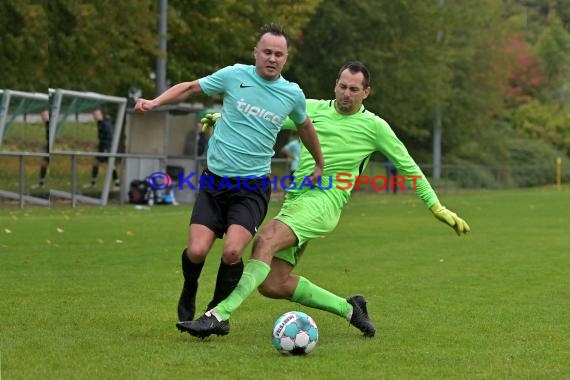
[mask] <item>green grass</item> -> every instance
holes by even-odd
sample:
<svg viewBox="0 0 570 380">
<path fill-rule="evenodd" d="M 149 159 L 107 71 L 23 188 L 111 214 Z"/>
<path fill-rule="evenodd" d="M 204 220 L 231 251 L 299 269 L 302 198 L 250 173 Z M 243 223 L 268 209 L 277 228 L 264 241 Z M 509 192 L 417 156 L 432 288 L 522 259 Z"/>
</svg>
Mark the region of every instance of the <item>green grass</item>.
<svg viewBox="0 0 570 380">
<path fill-rule="evenodd" d="M 230 335 L 200 340 L 176 331 L 176 305 L 181 285 L 180 252 L 185 244 L 189 207 L 156 207 L 144 212 L 130 207 L 33 209 L 0 211 L 0 372 L 3 379 L 414 379 L 570 379 L 570 286 L 568 191 L 536 190 L 440 194 L 444 204 L 469 220 L 473 233 L 458 239 L 450 228 L 435 220 L 413 195 L 356 194 L 346 209 L 335 233 L 311 243 L 297 271 L 314 282 L 344 297 L 357 293 L 365 294 L 379 334 L 373 339 L 365 339 L 342 318 L 285 301 L 274 301 L 254 293 L 233 316 Z M 283 312 L 298 309 L 309 313 L 318 322 L 320 337 L 315 351 L 306 357 L 281 357 L 272 347 L 270 337 L 273 321 Z M 197 307 L 204 308 L 211 296 L 220 255 L 218 242 L 203 268 Z M 272 203 L 270 215 L 276 214 L 279 204 Z"/>
</svg>

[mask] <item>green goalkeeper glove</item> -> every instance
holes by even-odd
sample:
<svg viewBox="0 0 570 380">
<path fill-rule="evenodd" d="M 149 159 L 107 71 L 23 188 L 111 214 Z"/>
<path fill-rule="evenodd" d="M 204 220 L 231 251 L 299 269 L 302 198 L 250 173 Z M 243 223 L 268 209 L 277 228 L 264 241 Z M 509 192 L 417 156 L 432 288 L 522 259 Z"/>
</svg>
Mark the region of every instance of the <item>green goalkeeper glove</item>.
<svg viewBox="0 0 570 380">
<path fill-rule="evenodd" d="M 449 210 L 438 202 L 430 208 L 431 211 L 436 218 L 444 223 L 448 224 L 450 226 L 454 229 L 458 236 L 470 232 L 470 228 L 468 224 L 461 218 L 455 213 Z"/>
<path fill-rule="evenodd" d="M 213 128 L 217 120 L 221 117 L 221 113 L 209 113 L 204 116 L 201 120 L 202 126 L 202 132 L 206 132 L 207 131 L 211 128 Z"/>
</svg>

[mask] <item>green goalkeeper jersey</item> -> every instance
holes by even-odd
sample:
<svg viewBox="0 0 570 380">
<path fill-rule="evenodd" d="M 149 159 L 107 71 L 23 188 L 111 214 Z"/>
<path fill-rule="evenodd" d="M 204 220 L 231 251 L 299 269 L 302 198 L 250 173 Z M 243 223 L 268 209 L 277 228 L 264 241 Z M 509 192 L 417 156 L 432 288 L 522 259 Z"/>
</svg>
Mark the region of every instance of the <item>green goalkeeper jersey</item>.
<svg viewBox="0 0 570 380">
<path fill-rule="evenodd" d="M 341 208 L 348 202 L 351 192 L 354 187 L 347 184 L 349 180 L 354 182 L 355 178 L 363 172 L 372 154 L 377 151 L 383 154 L 396 166 L 399 175 L 407 178 L 406 185 L 415 189 L 417 195 L 429 208 L 438 201 L 436 194 L 418 166 L 386 121 L 362 107 L 358 112 L 352 115 L 343 115 L 337 112 L 334 105 L 334 100 L 319 100 L 307 99 L 307 112 L 316 130 L 323 153 L 325 164 L 320 186 L 323 190 L 311 190 L 309 186 L 299 186 L 305 176 L 309 176 L 314 168 L 314 160 L 306 148 L 302 147 L 298 169 L 295 171 L 296 185 L 289 191 L 293 192 L 312 191 L 321 191 Z M 295 128 L 292 120 L 287 120 L 283 128 L 290 129 Z M 382 175 L 385 173 L 375 173 L 369 176 Z M 378 186 L 383 184 L 379 181 Z"/>
</svg>

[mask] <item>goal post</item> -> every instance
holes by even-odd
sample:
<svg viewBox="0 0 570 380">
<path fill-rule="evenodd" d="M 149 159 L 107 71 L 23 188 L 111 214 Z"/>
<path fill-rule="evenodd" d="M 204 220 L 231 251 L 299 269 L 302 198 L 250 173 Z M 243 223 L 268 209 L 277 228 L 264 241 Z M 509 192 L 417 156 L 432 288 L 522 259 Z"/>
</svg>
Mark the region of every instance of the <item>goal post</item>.
<svg viewBox="0 0 570 380">
<path fill-rule="evenodd" d="M 0 199 L 18 200 L 22 208 L 25 202 L 45 206 L 49 206 L 49 200 L 44 198 L 27 194 L 25 187 L 25 180 L 26 174 L 25 163 L 26 159 L 31 158 L 46 157 L 48 152 L 37 153 L 27 137 L 22 140 L 26 145 L 20 145 L 16 152 L 12 146 L 6 150 L 2 145 L 6 143 L 5 138 L 12 127 L 16 124 L 20 124 L 20 119 L 26 120 L 27 116 L 39 113 L 49 108 L 49 98 L 47 93 L 28 92 L 5 89 L 0 89 L 0 157 L 2 160 L 17 159 L 18 161 L 16 173 L 18 177 L 17 183 L 18 191 L 16 192 L 9 188 L 4 188 L 0 189 Z M 5 175 L 6 164 L 3 161 L 0 165 L 0 176 Z M 4 185 L 9 181 L 2 181 Z M 6 172 L 10 173 L 10 169 Z"/>
<path fill-rule="evenodd" d="M 26 115 L 30 113 L 38 113 L 49 108 L 49 98 L 47 93 L 27 92 L 5 89 L 0 91 L 1 100 L 0 103 L 0 145 L 1 147 L 5 136 L 16 119 L 20 116 Z M 15 107 L 11 105 L 15 103 Z"/>
<path fill-rule="evenodd" d="M 112 170 L 115 166 L 116 156 L 126 111 L 127 98 L 112 96 L 91 92 L 84 92 L 61 89 L 54 89 L 52 92 L 52 98 L 50 104 L 49 145 L 49 150 L 51 154 L 66 155 L 73 156 L 77 154 L 77 151 L 64 150 L 58 150 L 55 142 L 58 135 L 66 120 L 72 115 L 76 115 L 80 112 L 84 112 L 88 110 L 94 110 L 104 104 L 112 104 L 116 106 L 117 110 L 114 118 L 114 128 L 110 150 L 107 157 L 108 159 L 101 196 L 100 198 L 85 196 L 78 197 L 70 192 L 53 189 L 50 190 L 50 194 L 59 197 L 71 199 L 79 199 L 86 203 L 105 206 L 107 204 L 112 180 Z M 98 152 L 80 152 L 83 153 L 95 153 L 100 156 L 102 154 Z M 76 173 L 71 173 L 72 179 Z"/>
</svg>

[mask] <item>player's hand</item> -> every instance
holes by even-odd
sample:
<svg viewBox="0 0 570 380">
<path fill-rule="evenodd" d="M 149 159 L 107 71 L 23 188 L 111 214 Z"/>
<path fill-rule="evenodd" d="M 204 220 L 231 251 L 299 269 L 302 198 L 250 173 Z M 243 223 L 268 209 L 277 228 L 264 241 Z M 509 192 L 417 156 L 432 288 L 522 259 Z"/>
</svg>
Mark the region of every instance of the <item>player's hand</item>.
<svg viewBox="0 0 570 380">
<path fill-rule="evenodd" d="M 310 179 L 313 184 L 318 184 L 319 179 L 322 177 L 323 170 L 323 166 L 321 165 L 315 165 L 314 169 L 310 176 Z"/>
<path fill-rule="evenodd" d="M 461 218 L 455 213 L 449 210 L 438 202 L 430 208 L 431 211 L 436 218 L 444 223 L 449 225 L 454 229 L 459 237 L 462 233 L 466 234 L 470 232 L 470 228 L 468 224 Z"/>
<path fill-rule="evenodd" d="M 215 124 L 217 120 L 221 117 L 221 113 L 207 113 L 200 121 L 202 125 L 202 132 L 205 132 L 214 127 Z"/>
<path fill-rule="evenodd" d="M 155 104 L 152 100 L 142 99 L 144 98 L 139 98 L 136 103 L 134 108 L 135 112 L 142 113 L 144 113 L 150 111 L 154 108 L 155 108 Z"/>
</svg>

